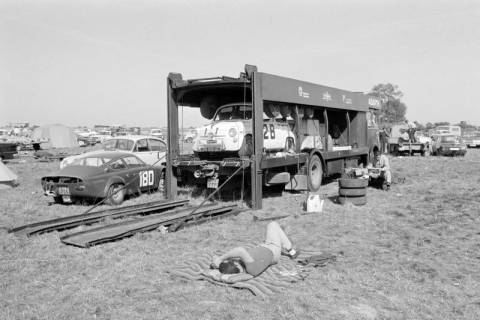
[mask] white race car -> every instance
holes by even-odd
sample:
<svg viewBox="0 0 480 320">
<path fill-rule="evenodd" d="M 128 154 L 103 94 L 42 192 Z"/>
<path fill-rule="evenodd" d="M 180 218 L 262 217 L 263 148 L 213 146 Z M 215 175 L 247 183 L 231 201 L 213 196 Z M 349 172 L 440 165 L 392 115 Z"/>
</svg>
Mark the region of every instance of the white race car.
<svg viewBox="0 0 480 320">
<path fill-rule="evenodd" d="M 62 169 L 67 166 L 72 164 L 78 158 L 86 156 L 92 156 L 107 151 L 111 151 L 130 152 L 134 154 L 146 163 L 150 165 L 163 166 L 166 160 L 165 159 L 167 148 L 166 144 L 162 139 L 151 136 L 142 136 L 138 135 L 130 136 L 125 136 L 117 137 L 105 140 L 102 144 L 102 149 L 88 152 L 68 157 L 63 159 L 60 164 L 60 168 Z"/>
<path fill-rule="evenodd" d="M 253 153 L 252 136 L 252 108 L 251 104 L 237 103 L 221 106 L 216 112 L 211 123 L 203 126 L 196 129 L 193 148 L 194 153 L 202 159 L 218 159 L 228 156 L 249 156 Z M 292 152 L 295 144 L 295 136 L 290 125 L 287 120 L 264 116 L 263 130 L 264 146 L 266 152 Z"/>
</svg>

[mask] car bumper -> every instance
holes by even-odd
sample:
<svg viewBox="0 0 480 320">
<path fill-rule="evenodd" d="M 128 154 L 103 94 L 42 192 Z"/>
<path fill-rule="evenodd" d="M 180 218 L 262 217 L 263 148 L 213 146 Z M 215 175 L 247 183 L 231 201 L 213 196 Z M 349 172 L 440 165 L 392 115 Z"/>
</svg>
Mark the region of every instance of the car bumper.
<svg viewBox="0 0 480 320">
<path fill-rule="evenodd" d="M 444 149 L 438 153 L 442 154 L 440 155 L 450 156 L 461 155 L 465 155 L 466 153 L 466 149 Z"/>
<path fill-rule="evenodd" d="M 58 197 L 60 196 L 64 197 L 77 198 L 101 198 L 105 197 L 105 190 L 89 184 L 65 184 L 47 183 L 43 185 L 43 189 L 46 196 Z"/>
</svg>

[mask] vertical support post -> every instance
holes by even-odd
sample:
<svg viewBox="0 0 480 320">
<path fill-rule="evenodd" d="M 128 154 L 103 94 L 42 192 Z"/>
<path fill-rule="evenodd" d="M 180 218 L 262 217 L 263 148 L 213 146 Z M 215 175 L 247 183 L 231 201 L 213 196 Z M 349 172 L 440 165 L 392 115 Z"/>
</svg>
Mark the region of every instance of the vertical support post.
<svg viewBox="0 0 480 320">
<path fill-rule="evenodd" d="M 251 193 L 252 205 L 254 209 L 262 209 L 262 200 L 263 196 L 262 191 L 262 172 L 261 165 L 263 154 L 263 102 L 261 88 L 261 77 L 258 72 L 253 72 L 252 79 L 252 103 L 253 113 L 252 122 L 253 120 L 252 129 L 253 147 L 254 151 L 253 158 L 253 162 L 251 168 Z"/>
<path fill-rule="evenodd" d="M 328 118 L 327 109 L 324 109 L 323 113 L 324 117 L 325 125 L 325 151 L 328 151 L 330 146 L 329 145 L 329 138 L 328 140 L 329 134 L 329 125 Z"/>
<path fill-rule="evenodd" d="M 167 102 L 168 124 L 168 152 L 166 162 L 166 173 L 165 180 L 166 192 L 168 199 L 172 200 L 177 198 L 177 178 L 174 176 L 172 164 L 172 160 L 177 158 L 179 153 L 178 144 L 178 108 L 177 104 L 175 100 L 170 77 L 167 80 Z"/>
<path fill-rule="evenodd" d="M 349 111 L 346 111 L 346 115 L 347 129 L 347 143 L 348 145 L 352 145 L 351 136 L 350 120 Z"/>
</svg>

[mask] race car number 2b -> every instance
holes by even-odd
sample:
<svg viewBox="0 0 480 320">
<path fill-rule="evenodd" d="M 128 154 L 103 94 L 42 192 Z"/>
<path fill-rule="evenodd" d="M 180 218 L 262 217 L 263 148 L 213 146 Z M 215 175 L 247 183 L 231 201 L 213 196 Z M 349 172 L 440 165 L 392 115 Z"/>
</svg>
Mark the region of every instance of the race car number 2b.
<svg viewBox="0 0 480 320">
<path fill-rule="evenodd" d="M 275 128 L 273 124 L 264 124 L 263 127 L 264 139 L 275 139 Z"/>
<path fill-rule="evenodd" d="M 139 172 L 140 187 L 144 187 L 151 186 L 154 184 L 154 172 L 153 170 L 149 170 L 147 171 L 143 171 Z"/>
</svg>

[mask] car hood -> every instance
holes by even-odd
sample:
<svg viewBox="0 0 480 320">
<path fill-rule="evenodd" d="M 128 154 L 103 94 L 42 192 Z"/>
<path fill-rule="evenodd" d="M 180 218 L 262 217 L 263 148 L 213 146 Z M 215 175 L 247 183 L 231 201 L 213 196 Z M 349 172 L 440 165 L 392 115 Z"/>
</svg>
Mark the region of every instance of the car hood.
<svg viewBox="0 0 480 320">
<path fill-rule="evenodd" d="M 81 178 L 84 178 L 93 176 L 98 175 L 104 172 L 104 167 L 81 166 L 75 165 L 71 165 L 73 166 L 68 166 L 58 171 L 54 174 L 47 177 L 62 176 Z"/>
</svg>

